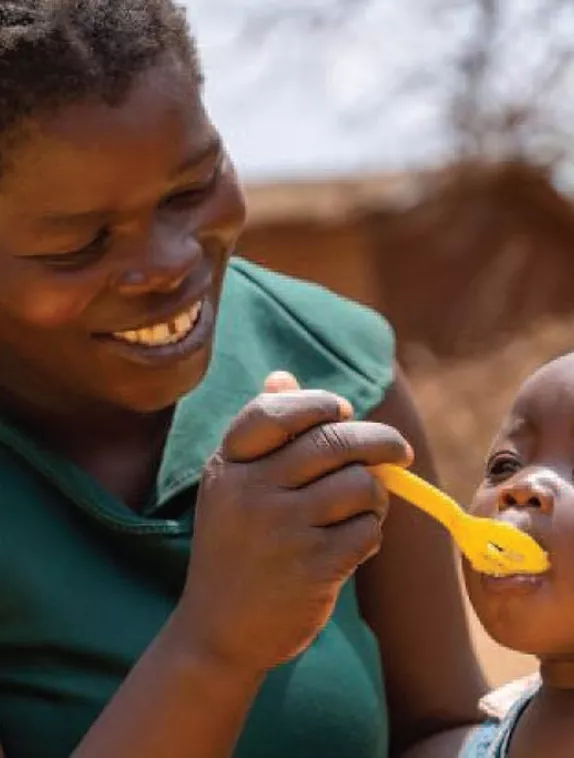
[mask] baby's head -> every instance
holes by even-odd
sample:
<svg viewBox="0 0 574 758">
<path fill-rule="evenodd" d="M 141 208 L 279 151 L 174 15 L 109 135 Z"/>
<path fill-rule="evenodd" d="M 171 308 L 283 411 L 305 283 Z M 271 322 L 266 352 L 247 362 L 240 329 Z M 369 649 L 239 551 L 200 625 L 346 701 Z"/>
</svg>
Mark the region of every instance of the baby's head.
<svg viewBox="0 0 574 758">
<path fill-rule="evenodd" d="M 541 576 L 487 577 L 474 572 L 467 563 L 464 568 L 466 584 L 472 604 L 485 628 L 494 639 L 512 649 L 533 654 L 544 660 L 574 655 L 574 352 L 547 364 L 530 377 L 521 388 L 493 443 L 482 482 L 469 509 L 474 515 L 490 517 L 513 524 L 534 537 L 550 555 L 551 571 Z"/>
</svg>

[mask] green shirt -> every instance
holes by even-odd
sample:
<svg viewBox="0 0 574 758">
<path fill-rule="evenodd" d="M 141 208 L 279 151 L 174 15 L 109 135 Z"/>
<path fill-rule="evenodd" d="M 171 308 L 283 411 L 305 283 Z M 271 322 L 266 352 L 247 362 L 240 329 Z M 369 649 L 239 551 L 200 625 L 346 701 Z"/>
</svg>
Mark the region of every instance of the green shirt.
<svg viewBox="0 0 574 758">
<path fill-rule="evenodd" d="M 392 379 L 393 337 L 382 317 L 315 286 L 289 279 L 235 258 L 227 274 L 212 366 L 204 383 L 179 403 L 152 498 L 144 515 L 135 513 L 100 487 L 96 481 L 68 461 L 40 447 L 15 427 L 0 422 L 0 735 L 8 758 L 67 758 L 172 612 L 183 587 L 190 549 L 194 501 L 201 469 L 239 408 L 259 392 L 267 373 L 277 368 L 293 370 L 304 386 L 330 389 L 350 398 L 361 418 L 380 402 Z M 388 730 L 379 658 L 374 638 L 360 617 L 352 581 L 344 589 L 333 618 L 308 651 L 270 674 L 254 705 L 235 755 L 241 758 L 386 758 Z"/>
</svg>

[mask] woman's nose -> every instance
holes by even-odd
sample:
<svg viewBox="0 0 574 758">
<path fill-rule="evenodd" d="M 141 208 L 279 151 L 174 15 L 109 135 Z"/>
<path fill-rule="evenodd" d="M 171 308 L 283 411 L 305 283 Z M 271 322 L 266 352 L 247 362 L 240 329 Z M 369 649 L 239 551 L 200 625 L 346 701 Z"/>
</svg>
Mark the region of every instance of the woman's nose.
<svg viewBox="0 0 574 758">
<path fill-rule="evenodd" d="M 198 241 L 189 236 L 183 239 L 166 239 L 162 241 L 156 240 L 152 247 L 140 255 L 134 253 L 128 261 L 124 261 L 121 271 L 117 274 L 115 284 L 116 289 L 122 296 L 131 297 L 157 293 L 170 293 L 178 290 L 190 274 L 200 263 L 203 257 L 203 250 Z"/>
<path fill-rule="evenodd" d="M 538 510 L 545 513 L 551 513 L 554 508 L 554 495 L 550 488 L 544 483 L 534 477 L 529 479 L 520 480 L 514 483 L 510 483 L 500 489 L 498 496 L 498 508 L 501 511 L 511 508 L 529 508 Z"/>
<path fill-rule="evenodd" d="M 189 270 L 187 266 L 176 270 L 170 268 L 138 269 L 131 269 L 124 272 L 118 278 L 116 287 L 120 294 L 127 297 L 139 296 L 152 293 L 169 293 L 177 291 L 185 280 Z"/>
</svg>

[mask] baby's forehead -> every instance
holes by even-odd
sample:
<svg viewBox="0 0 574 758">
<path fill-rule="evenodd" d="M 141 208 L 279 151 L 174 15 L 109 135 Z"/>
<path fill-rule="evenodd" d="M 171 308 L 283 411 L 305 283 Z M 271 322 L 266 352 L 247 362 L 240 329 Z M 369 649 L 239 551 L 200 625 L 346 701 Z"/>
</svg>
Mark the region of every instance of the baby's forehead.
<svg viewBox="0 0 574 758">
<path fill-rule="evenodd" d="M 525 419 L 536 425 L 540 425 L 544 422 L 557 417 L 574 421 L 574 352 L 552 361 L 538 370 L 525 381 L 518 392 L 506 422 L 512 424 L 512 420 Z"/>
</svg>

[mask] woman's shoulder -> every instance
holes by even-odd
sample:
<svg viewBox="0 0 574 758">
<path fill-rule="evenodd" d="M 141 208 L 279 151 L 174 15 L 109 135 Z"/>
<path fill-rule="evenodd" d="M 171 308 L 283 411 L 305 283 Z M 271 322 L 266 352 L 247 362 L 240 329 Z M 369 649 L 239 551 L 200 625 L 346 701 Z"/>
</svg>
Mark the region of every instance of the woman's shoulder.
<svg viewBox="0 0 574 758">
<path fill-rule="evenodd" d="M 394 377 L 394 335 L 391 327 L 384 317 L 373 310 L 338 295 L 321 286 L 274 272 L 240 258 L 234 258 L 231 262 L 224 290 L 221 318 L 220 341 L 225 341 L 223 348 L 229 351 L 231 340 L 245 350 L 249 344 L 274 367 L 294 371 L 305 383 L 328 387 L 334 391 L 346 391 L 349 384 L 363 392 L 371 407 L 380 401 Z"/>
</svg>

